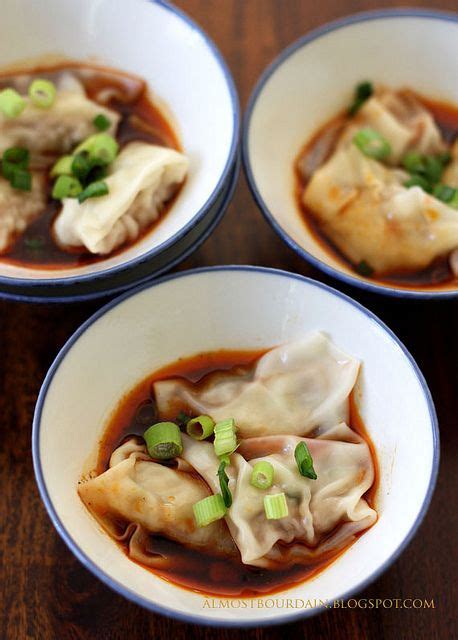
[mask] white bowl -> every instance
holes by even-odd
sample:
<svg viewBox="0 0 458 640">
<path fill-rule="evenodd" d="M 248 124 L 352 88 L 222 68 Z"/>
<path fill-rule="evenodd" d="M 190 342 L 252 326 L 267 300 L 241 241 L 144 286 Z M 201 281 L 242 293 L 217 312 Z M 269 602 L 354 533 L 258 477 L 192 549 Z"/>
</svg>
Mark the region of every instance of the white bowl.
<svg viewBox="0 0 458 640">
<path fill-rule="evenodd" d="M 458 58 L 458 15 L 412 9 L 378 11 L 354 15 L 326 25 L 312 32 L 291 45 L 263 73 L 252 95 L 246 112 L 243 139 L 244 164 L 251 189 L 264 215 L 283 240 L 301 256 L 323 271 L 347 283 L 380 293 L 409 298 L 441 298 L 457 296 L 458 290 L 451 284 L 441 285 L 433 290 L 402 288 L 364 278 L 335 258 L 316 239 L 304 222 L 295 197 L 293 164 L 302 147 L 318 128 L 350 103 L 355 85 L 365 79 L 393 87 L 408 86 L 429 97 L 458 104 L 457 62 Z"/>
<path fill-rule="evenodd" d="M 180 357 L 217 349 L 256 349 L 276 345 L 315 330 L 325 331 L 337 345 L 362 360 L 360 411 L 376 448 L 381 472 L 377 500 L 379 521 L 327 569 L 311 580 L 276 594 L 275 598 L 332 600 L 355 594 L 383 571 L 407 545 L 425 514 L 432 494 L 438 467 L 439 447 L 435 410 L 426 384 L 415 362 L 393 333 L 365 308 L 339 292 L 301 276 L 263 268 L 234 266 L 202 269 L 169 276 L 117 298 L 89 319 L 66 344 L 50 369 L 39 396 L 33 424 L 33 456 L 37 482 L 46 507 L 61 537 L 84 565 L 111 588 L 148 609 L 193 622 L 220 625 L 255 625 L 281 623 L 315 613 L 317 609 L 282 609 L 261 607 L 270 597 L 261 597 L 245 608 L 203 608 L 204 597 L 171 584 L 129 560 L 119 547 L 105 534 L 80 501 L 76 488 L 83 469 L 95 459 L 96 448 L 109 416 L 123 394 L 149 374 Z M 182 311 L 193 308 L 191 315 Z"/>
<path fill-rule="evenodd" d="M 100 279 L 128 278 L 128 271 L 161 256 L 178 242 L 204 218 L 228 183 L 236 162 L 239 127 L 239 113 L 238 100 L 231 76 L 217 48 L 204 32 L 181 11 L 162 1 L 124 0 L 48 0 L 38 3 L 33 0 L 4 0 L 0 25 L 0 67 L 5 68 L 18 61 L 55 54 L 71 59 L 94 61 L 139 75 L 146 80 L 151 91 L 174 124 L 185 152 L 190 160 L 189 176 L 172 209 L 152 232 L 120 254 L 86 266 L 54 270 L 36 269 L 0 263 L 0 289 L 39 296 L 51 286 L 57 296 L 66 295 Z"/>
</svg>

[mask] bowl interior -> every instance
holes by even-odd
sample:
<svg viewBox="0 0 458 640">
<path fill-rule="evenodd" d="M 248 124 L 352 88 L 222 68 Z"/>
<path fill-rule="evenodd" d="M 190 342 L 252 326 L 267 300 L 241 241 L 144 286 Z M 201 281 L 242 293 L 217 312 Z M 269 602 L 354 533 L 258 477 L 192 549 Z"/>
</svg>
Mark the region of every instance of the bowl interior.
<svg viewBox="0 0 458 640">
<path fill-rule="evenodd" d="M 127 3 L 120 0 L 68 0 L 64 2 L 49 0 L 46 5 L 29 0 L 6 0 L 3 5 L 0 31 L 0 65 L 5 68 L 19 60 L 28 60 L 49 54 L 85 61 L 89 60 L 139 75 L 146 80 L 153 96 L 174 125 L 190 162 L 189 176 L 173 207 L 151 234 L 146 235 L 142 240 L 118 255 L 88 266 L 52 271 L 26 268 L 0 263 L 0 275 L 14 278 L 47 279 L 96 273 L 129 261 L 167 243 L 190 223 L 215 192 L 222 187 L 221 182 L 231 161 L 237 124 L 237 117 L 230 80 L 213 47 L 204 34 L 174 9 L 160 3 L 136 0 Z M 6 37 L 14 32 L 15 38 Z"/>
<path fill-rule="evenodd" d="M 254 98 L 245 136 L 247 169 L 255 190 L 264 208 L 288 241 L 320 262 L 336 271 L 333 275 L 343 274 L 354 282 L 369 282 L 333 256 L 317 241 L 304 222 L 295 197 L 295 180 L 293 164 L 302 148 L 319 127 L 351 103 L 355 85 L 365 79 L 394 88 L 409 87 L 430 98 L 458 103 L 458 86 L 455 81 L 458 50 L 458 21 L 444 17 L 401 15 L 387 13 L 383 16 L 354 17 L 306 37 L 284 53 L 274 64 L 268 76 L 262 81 Z M 455 290 L 452 284 L 438 286 L 439 291 Z M 372 282 L 378 288 L 393 288 L 388 285 Z"/>
<path fill-rule="evenodd" d="M 414 364 L 396 338 L 364 309 L 336 291 L 299 276 L 265 269 L 228 267 L 191 272 L 167 278 L 109 305 L 86 324 L 62 351 L 47 378 L 37 408 L 34 427 L 34 460 L 39 486 L 53 521 L 71 549 L 90 569 L 111 586 L 145 606 L 201 622 L 255 624 L 312 613 L 299 607 L 280 611 L 261 597 L 245 608 L 208 608 L 203 596 L 170 584 L 130 561 L 115 543 L 104 533 L 80 501 L 75 488 L 82 472 L 93 465 L 99 439 L 110 415 L 122 395 L 152 371 L 183 356 L 221 348 L 264 348 L 297 338 L 310 331 L 325 331 L 337 345 L 362 360 L 360 409 L 376 448 L 381 472 L 378 499 L 379 521 L 327 569 L 311 580 L 274 596 L 316 601 L 352 594 L 380 571 L 405 542 L 422 517 L 430 495 L 437 466 L 437 447 L 433 408 L 426 385 Z M 184 314 L 182 308 L 193 308 L 193 314 Z"/>
</svg>

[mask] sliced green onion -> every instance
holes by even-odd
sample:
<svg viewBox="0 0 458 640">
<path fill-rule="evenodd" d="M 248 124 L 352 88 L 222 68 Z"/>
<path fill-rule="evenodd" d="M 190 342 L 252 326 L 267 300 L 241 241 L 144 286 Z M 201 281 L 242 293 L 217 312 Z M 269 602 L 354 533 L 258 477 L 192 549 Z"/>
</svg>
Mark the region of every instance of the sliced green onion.
<svg viewBox="0 0 458 640">
<path fill-rule="evenodd" d="M 51 107 L 54 102 L 56 95 L 56 87 L 51 81 L 43 79 L 35 79 L 29 87 L 28 92 L 32 103 L 37 107 L 45 109 Z"/>
<path fill-rule="evenodd" d="M 432 193 L 432 185 L 427 178 L 421 175 L 414 174 L 402 184 L 407 188 L 409 188 L 414 186 L 418 186 L 428 193 Z"/>
<path fill-rule="evenodd" d="M 268 495 L 264 496 L 264 507 L 266 518 L 270 520 L 275 520 L 283 518 L 287 516 L 289 512 L 285 494 L 283 492 L 278 494 Z"/>
<path fill-rule="evenodd" d="M 439 181 L 441 177 L 444 167 L 441 161 L 437 157 L 433 156 L 425 156 L 424 159 L 425 168 L 424 169 L 424 174 L 430 182 L 434 183 Z"/>
<path fill-rule="evenodd" d="M 259 489 L 266 489 L 271 487 L 273 483 L 274 471 L 272 464 L 267 461 L 260 461 L 254 465 L 251 476 L 250 484 Z"/>
<path fill-rule="evenodd" d="M 69 155 L 60 157 L 53 166 L 50 172 L 50 177 L 55 177 L 61 175 L 71 175 L 72 171 L 73 156 Z"/>
<path fill-rule="evenodd" d="M 202 415 L 188 421 L 186 426 L 186 430 L 189 436 L 190 436 L 196 440 L 203 440 L 210 436 L 213 432 L 215 424 L 211 417 L 206 415 Z"/>
<path fill-rule="evenodd" d="M 82 193 L 82 188 L 81 184 L 78 179 L 72 176 L 64 175 L 60 175 L 57 179 L 54 185 L 52 193 L 52 197 L 55 199 L 61 200 L 65 198 L 74 198 Z"/>
<path fill-rule="evenodd" d="M 217 494 L 206 497 L 193 505 L 194 516 L 198 527 L 204 527 L 224 517 L 226 513 L 226 507 L 223 498 L 221 494 Z"/>
<path fill-rule="evenodd" d="M 425 167 L 424 162 L 424 156 L 420 153 L 413 151 L 409 151 L 402 159 L 402 163 L 405 169 L 410 173 L 422 173 Z"/>
<path fill-rule="evenodd" d="M 30 191 L 32 187 L 32 177 L 31 173 L 27 170 L 17 168 L 13 173 L 10 180 L 11 186 L 16 189 L 24 191 Z"/>
<path fill-rule="evenodd" d="M 99 197 L 106 195 L 109 193 L 108 185 L 103 181 L 97 181 L 90 184 L 78 195 L 78 199 L 81 204 L 86 200 L 90 198 Z"/>
<path fill-rule="evenodd" d="M 228 509 L 232 504 L 232 495 L 229 488 L 229 479 L 225 471 L 226 467 L 229 463 L 225 458 L 220 464 L 217 473 L 219 480 L 221 492 L 225 505 Z"/>
<path fill-rule="evenodd" d="M 354 116 L 364 103 L 373 93 L 373 86 L 371 82 L 365 81 L 358 84 L 355 90 L 354 102 L 349 109 L 349 115 Z"/>
<path fill-rule="evenodd" d="M 20 115 L 26 106 L 27 104 L 26 100 L 15 90 L 11 88 L 6 88 L 0 92 L 0 110 L 6 117 L 10 118 L 14 118 Z"/>
<path fill-rule="evenodd" d="M 86 179 L 93 166 L 87 155 L 88 154 L 81 153 L 75 155 L 72 160 L 71 169 L 71 173 L 76 177 L 83 183 Z"/>
<path fill-rule="evenodd" d="M 449 186 L 444 184 L 439 184 L 435 186 L 433 191 L 433 195 L 438 199 L 444 202 L 454 209 L 458 209 L 458 189 Z"/>
<path fill-rule="evenodd" d="M 372 276 L 374 272 L 373 268 L 364 260 L 362 260 L 357 266 L 356 264 L 355 270 L 361 275 L 368 277 Z"/>
<path fill-rule="evenodd" d="M 218 457 L 227 454 L 233 453 L 237 447 L 236 432 L 235 422 L 233 418 L 219 422 L 215 425 L 214 430 L 215 437 L 214 442 L 214 448 L 215 452 Z"/>
<path fill-rule="evenodd" d="M 391 147 L 388 141 L 376 131 L 370 128 L 363 128 L 356 133 L 353 138 L 354 144 L 359 148 L 362 153 L 368 157 L 379 160 L 384 160 L 391 154 Z"/>
<path fill-rule="evenodd" d="M 29 163 L 29 158 L 30 154 L 28 149 L 21 147 L 10 147 L 4 151 L 3 155 L 3 159 L 7 161 L 15 164 L 23 168 L 27 168 Z"/>
<path fill-rule="evenodd" d="M 111 123 L 109 119 L 103 114 L 99 114 L 94 118 L 93 122 L 94 126 L 101 132 L 105 131 L 110 128 Z"/>
<path fill-rule="evenodd" d="M 85 140 L 76 148 L 74 153 L 77 154 L 87 152 L 91 161 L 104 165 L 108 165 L 115 159 L 118 152 L 119 146 L 114 137 L 106 133 L 97 133 L 89 137 Z"/>
<path fill-rule="evenodd" d="M 143 436 L 146 443 L 149 455 L 155 459 L 171 459 L 181 455 L 183 448 L 181 434 L 178 426 L 172 422 L 160 422 L 151 426 L 145 431 Z"/>
<path fill-rule="evenodd" d="M 301 475 L 310 479 L 317 480 L 317 475 L 314 469 L 313 464 L 313 460 L 309 450 L 305 442 L 301 441 L 295 448 L 295 457 L 298 468 Z"/>
<path fill-rule="evenodd" d="M 441 153 L 437 154 L 436 158 L 439 160 L 444 167 L 450 162 L 451 158 L 451 153 L 448 151 L 446 151 Z"/>
<path fill-rule="evenodd" d="M 35 250 L 39 250 L 43 248 L 45 246 L 46 242 L 43 236 L 34 236 L 32 237 L 25 237 L 24 240 L 24 244 L 28 249 Z"/>
<path fill-rule="evenodd" d="M 187 423 L 191 418 L 191 416 L 187 415 L 184 411 L 180 411 L 175 419 L 179 426 L 185 426 Z"/>
</svg>

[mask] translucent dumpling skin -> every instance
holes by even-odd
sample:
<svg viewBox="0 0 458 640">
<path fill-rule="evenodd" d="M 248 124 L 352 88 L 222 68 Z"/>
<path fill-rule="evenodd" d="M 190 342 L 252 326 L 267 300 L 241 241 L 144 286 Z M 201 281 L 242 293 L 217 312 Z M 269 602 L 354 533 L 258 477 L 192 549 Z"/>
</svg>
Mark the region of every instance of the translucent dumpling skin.
<svg viewBox="0 0 458 640">
<path fill-rule="evenodd" d="M 63 201 L 62 209 L 56 219 L 54 226 L 54 237 L 61 247 L 84 247 L 90 252 L 96 254 L 107 254 L 127 242 L 135 240 L 143 230 L 159 217 L 163 205 L 173 194 L 186 177 L 188 166 L 188 160 L 184 155 L 172 149 L 140 142 L 131 142 L 123 148 L 110 168 L 109 176 L 105 179 L 109 192 L 106 196 L 89 199 L 80 204 L 76 198 L 68 198 Z"/>
</svg>

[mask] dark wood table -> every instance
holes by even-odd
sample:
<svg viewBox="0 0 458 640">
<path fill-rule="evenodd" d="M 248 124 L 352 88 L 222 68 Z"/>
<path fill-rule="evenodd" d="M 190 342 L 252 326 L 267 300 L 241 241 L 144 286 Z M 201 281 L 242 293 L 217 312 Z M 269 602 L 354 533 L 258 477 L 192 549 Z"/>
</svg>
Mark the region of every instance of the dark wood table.
<svg viewBox="0 0 458 640">
<path fill-rule="evenodd" d="M 458 602 L 455 575 L 456 563 L 458 436 L 457 414 L 458 378 L 458 303 L 401 302 L 363 293 L 331 280 L 305 263 L 284 245 L 262 218 L 241 175 L 234 199 L 214 235 L 179 269 L 226 263 L 243 263 L 272 266 L 305 274 L 343 290 L 377 313 L 405 343 L 424 372 L 436 404 L 441 429 L 441 465 L 438 483 L 429 512 L 410 546 L 383 576 L 359 595 L 368 598 L 434 598 L 435 609 L 333 610 L 303 622 L 260 630 L 218 630 L 179 623 L 145 611 L 114 594 L 80 565 L 57 535 L 40 500 L 33 475 L 30 436 L 34 406 L 43 377 L 60 347 L 76 328 L 100 306 L 101 302 L 66 306 L 40 306 L 0 302 L 1 370 L 0 419 L 1 423 L 0 466 L 1 639 L 69 639 L 212 638 L 227 639 L 282 638 L 286 634 L 310 639 L 397 638 L 433 639 L 458 637 L 452 623 Z M 198 21 L 219 45 L 234 75 L 243 107 L 261 71 L 284 47 L 310 29 L 345 14 L 381 6 L 374 0 L 319 0 L 180 0 L 179 5 Z M 416 5 L 456 10 L 456 0 L 432 1 Z M 398 2 L 384 2 L 384 7 L 397 6 Z"/>
</svg>

